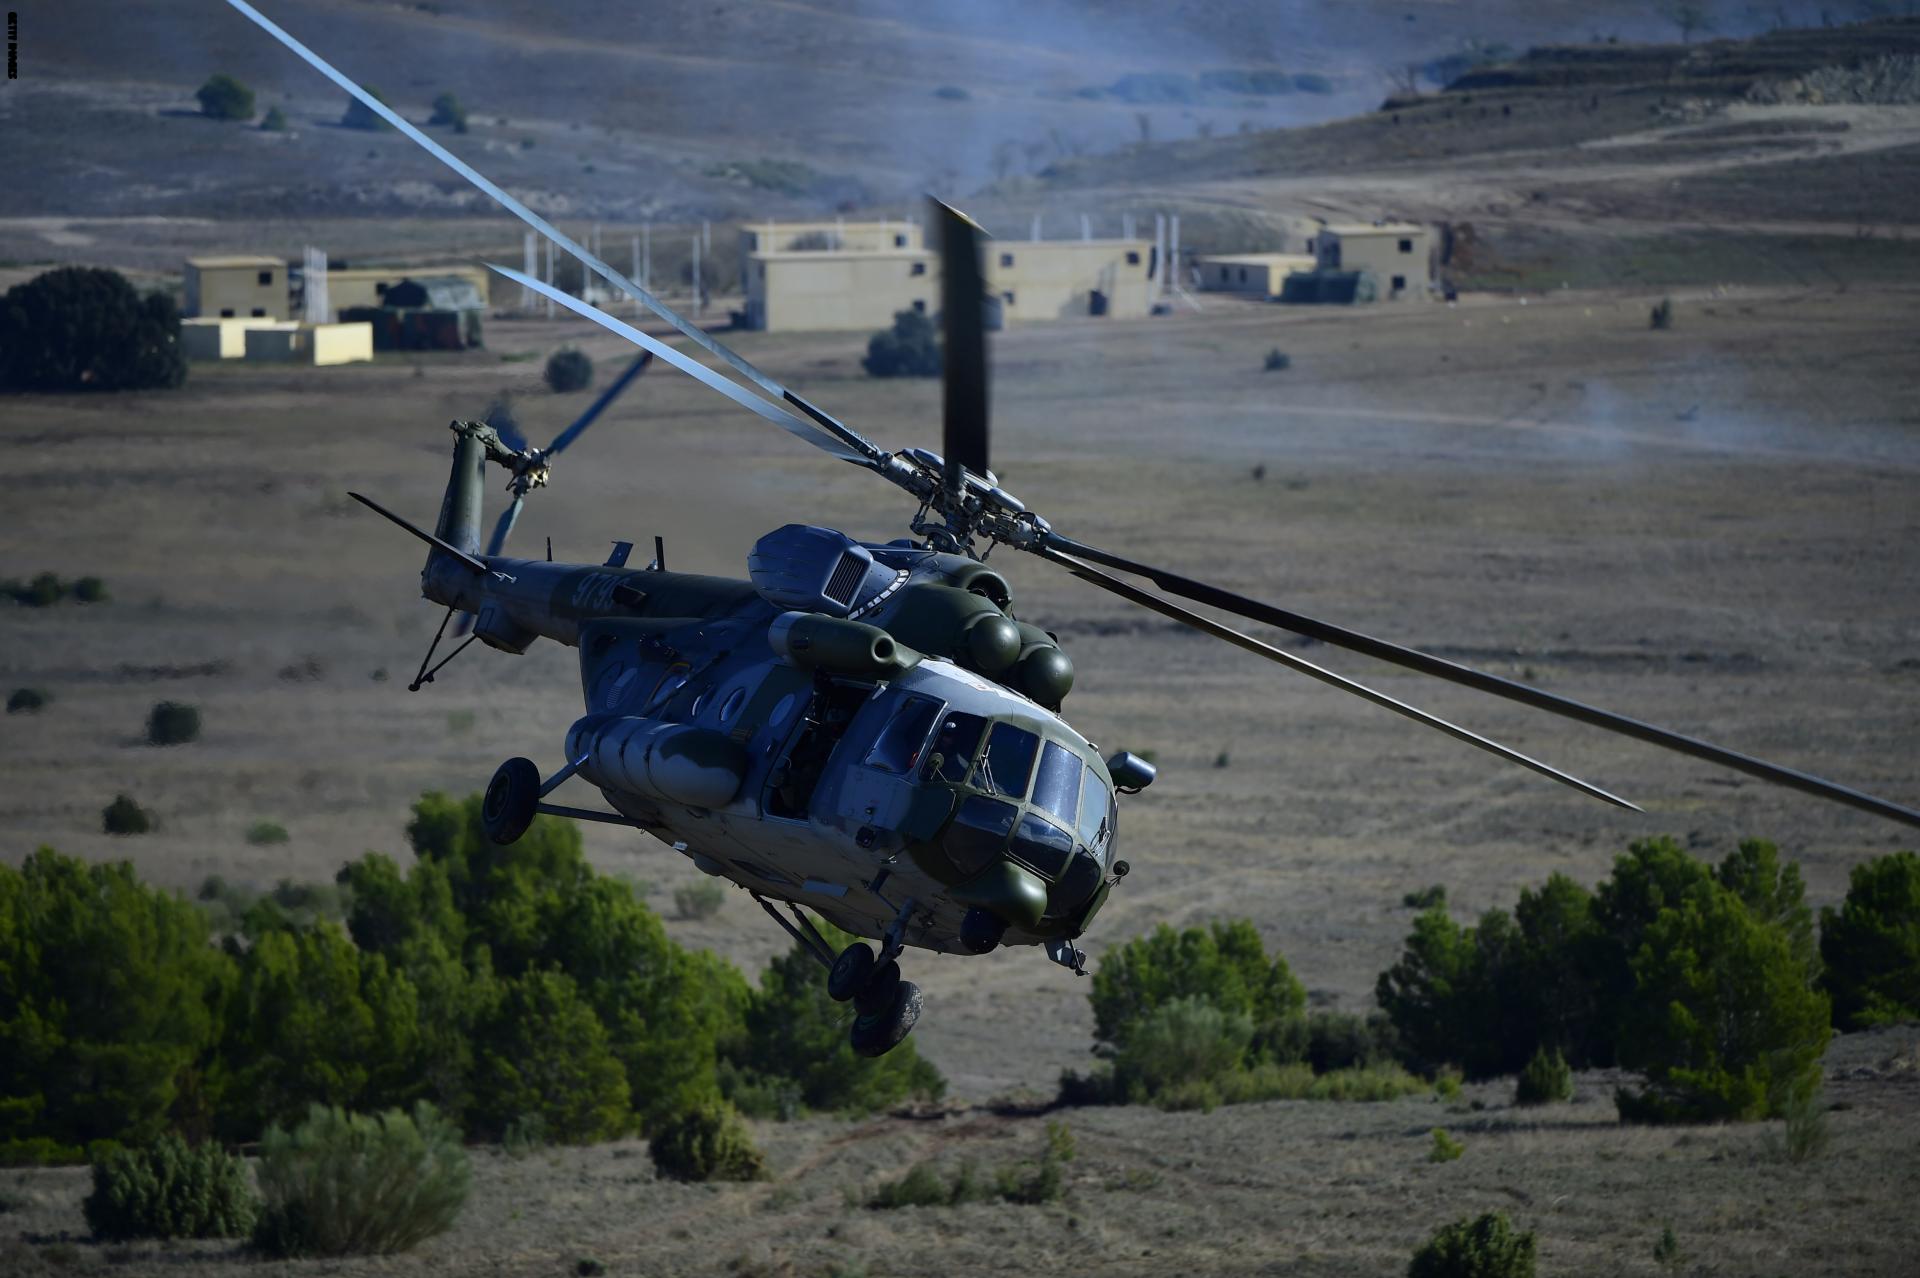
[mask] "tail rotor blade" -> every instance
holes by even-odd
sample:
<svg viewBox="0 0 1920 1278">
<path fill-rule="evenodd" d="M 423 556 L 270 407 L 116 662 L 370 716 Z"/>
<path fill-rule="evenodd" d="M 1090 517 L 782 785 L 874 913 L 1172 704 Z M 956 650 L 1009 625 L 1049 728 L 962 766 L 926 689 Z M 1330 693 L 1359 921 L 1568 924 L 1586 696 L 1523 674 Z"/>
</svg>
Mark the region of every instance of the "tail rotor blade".
<svg viewBox="0 0 1920 1278">
<path fill-rule="evenodd" d="M 544 456 L 549 458 L 560 453 L 580 436 L 601 414 L 653 361 L 653 353 L 642 350 L 615 381 L 606 388 L 576 421 L 560 434 L 544 452 Z"/>
<path fill-rule="evenodd" d="M 486 553 L 489 559 L 501 555 L 507 540 L 517 521 L 523 505 L 524 498 L 517 494 L 512 501 L 504 510 L 493 531 Z"/>
<path fill-rule="evenodd" d="M 984 477 L 989 469 L 989 411 L 983 275 L 981 255 L 984 232 L 973 220 L 937 199 L 931 201 L 938 229 L 941 264 L 941 322 L 943 333 L 943 456 L 946 468 L 945 485 L 950 492 L 959 492 L 961 468 Z"/>
</svg>

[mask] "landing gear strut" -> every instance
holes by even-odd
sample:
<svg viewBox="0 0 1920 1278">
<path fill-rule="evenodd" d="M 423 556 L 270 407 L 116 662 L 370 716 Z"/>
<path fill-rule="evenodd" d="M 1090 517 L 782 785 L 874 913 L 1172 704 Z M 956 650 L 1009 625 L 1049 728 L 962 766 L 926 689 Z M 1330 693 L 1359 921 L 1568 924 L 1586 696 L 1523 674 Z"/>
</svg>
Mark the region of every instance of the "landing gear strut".
<svg viewBox="0 0 1920 1278">
<path fill-rule="evenodd" d="M 901 978 L 898 963 L 891 957 L 881 961 L 866 942 L 853 942 L 839 954 L 828 974 L 828 993 L 838 1002 L 853 1002 L 857 1015 L 849 1034 L 855 1052 L 868 1058 L 883 1055 L 904 1040 L 917 1022 L 924 1002 L 918 986 Z"/>
</svg>

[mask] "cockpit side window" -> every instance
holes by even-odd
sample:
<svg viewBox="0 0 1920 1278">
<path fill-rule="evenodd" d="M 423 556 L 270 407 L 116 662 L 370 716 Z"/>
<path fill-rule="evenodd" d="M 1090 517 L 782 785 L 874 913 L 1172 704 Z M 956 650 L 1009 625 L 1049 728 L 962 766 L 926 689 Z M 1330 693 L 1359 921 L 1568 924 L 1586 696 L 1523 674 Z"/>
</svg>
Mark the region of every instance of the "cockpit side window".
<svg viewBox="0 0 1920 1278">
<path fill-rule="evenodd" d="M 1045 745 L 1033 789 L 1032 802 L 1058 819 L 1061 824 L 1071 827 L 1077 818 L 1083 764 L 1079 757 L 1058 743 L 1049 741 Z"/>
<path fill-rule="evenodd" d="M 938 775 L 941 779 L 956 783 L 964 781 L 985 727 L 985 722 L 980 716 L 956 712 L 945 715 L 928 757 L 929 765 L 938 757 L 939 761 Z"/>
<path fill-rule="evenodd" d="M 994 725 L 973 782 L 978 788 L 1018 799 L 1025 798 L 1039 744 L 1036 734 L 1005 722 Z"/>
<path fill-rule="evenodd" d="M 1081 840 L 1088 847 L 1098 851 L 1111 832 L 1110 807 L 1110 796 L 1091 766 L 1087 766 L 1084 771 L 1078 832 Z"/>
<path fill-rule="evenodd" d="M 1006 803 L 976 795 L 965 799 L 945 835 L 944 847 L 949 857 L 962 874 L 969 875 L 976 873 L 999 858 L 1005 852 L 1008 836 L 1019 814 L 1018 809 Z"/>
<path fill-rule="evenodd" d="M 918 764 L 930 730 L 941 709 L 940 701 L 911 695 L 902 701 L 880 732 L 864 759 L 867 766 L 898 775 L 910 773 Z"/>
</svg>

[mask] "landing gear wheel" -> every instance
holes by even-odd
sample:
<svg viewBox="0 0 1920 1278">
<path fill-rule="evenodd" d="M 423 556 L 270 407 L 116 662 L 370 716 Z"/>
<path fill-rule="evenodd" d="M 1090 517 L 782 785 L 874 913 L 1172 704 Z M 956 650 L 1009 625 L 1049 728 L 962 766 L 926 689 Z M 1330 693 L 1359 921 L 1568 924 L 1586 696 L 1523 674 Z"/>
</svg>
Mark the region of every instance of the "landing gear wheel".
<svg viewBox="0 0 1920 1278">
<path fill-rule="evenodd" d="M 883 1055 L 904 1041 L 915 1025 L 921 1013 L 923 1000 L 919 989 L 913 982 L 902 980 L 896 986 L 893 999 L 886 1009 L 873 1016 L 861 1015 L 851 1028 L 851 1044 L 857 1054 L 871 1058 Z"/>
<path fill-rule="evenodd" d="M 866 981 L 854 995 L 854 1006 L 862 1017 L 883 1012 L 891 1006 L 901 979 L 900 969 L 896 961 L 889 960 L 873 969 Z"/>
<path fill-rule="evenodd" d="M 828 979 L 828 991 L 831 998 L 838 1002 L 846 1002 L 856 997 L 874 973 L 876 962 L 874 951 L 865 942 L 854 942 L 843 950 L 830 968 Z"/>
<path fill-rule="evenodd" d="M 542 782 L 538 767 L 529 759 L 517 757 L 506 761 L 497 769 L 486 790 L 482 812 L 483 827 L 491 842 L 498 845 L 513 844 L 527 831 L 535 814 Z"/>
</svg>

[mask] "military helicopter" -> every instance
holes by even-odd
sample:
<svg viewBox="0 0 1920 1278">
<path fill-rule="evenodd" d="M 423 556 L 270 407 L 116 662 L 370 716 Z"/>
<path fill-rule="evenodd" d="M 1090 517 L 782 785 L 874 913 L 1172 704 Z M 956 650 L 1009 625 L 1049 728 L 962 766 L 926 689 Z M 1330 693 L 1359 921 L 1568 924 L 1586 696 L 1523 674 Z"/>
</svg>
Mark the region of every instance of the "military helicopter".
<svg viewBox="0 0 1920 1278">
<path fill-rule="evenodd" d="M 858 1053 L 878 1056 L 904 1040 L 922 1013 L 922 996 L 897 963 L 908 948 L 981 956 L 1003 946 L 1044 946 L 1050 959 L 1081 973 L 1085 955 L 1076 945 L 1129 868 L 1115 857 L 1119 800 L 1153 783 L 1155 767 L 1124 749 L 1106 756 L 1062 716 L 1075 668 L 1053 636 L 1016 616 L 1007 580 L 983 561 L 997 545 L 1033 554 L 1095 586 L 1614 805 L 1636 805 L 1552 766 L 1337 674 L 1167 598 L 1168 594 L 1916 826 L 1920 812 L 1824 779 L 1246 597 L 1067 537 L 1003 487 L 989 465 L 988 389 L 980 227 L 936 200 L 945 363 L 942 451 L 885 449 L 775 380 L 600 261 L 240 0 L 227 1 L 347 92 L 756 389 L 583 302 L 508 267 L 490 268 L 613 332 L 823 451 L 899 486 L 918 504 L 906 538 L 874 545 L 821 526 L 787 525 L 758 540 L 742 580 L 670 572 L 659 538 L 648 566 L 629 567 L 630 542 L 595 566 L 504 555 L 516 513 L 564 443 L 537 451 L 483 423 L 455 421 L 452 470 L 432 533 L 358 494 L 353 496 L 428 544 L 421 593 L 448 610 L 413 688 L 423 683 L 449 618 L 473 618 L 473 639 L 515 655 L 542 637 L 578 648 L 585 712 L 565 734 L 565 763 L 548 775 L 526 757 L 503 762 L 484 793 L 487 836 L 508 845 L 542 812 L 643 829 L 745 890 L 826 968 L 831 997 L 855 1005 L 849 1036 Z M 507 468 L 514 500 L 482 552 L 482 498 L 488 462 Z M 597 788 L 612 812 L 549 803 L 551 793 L 576 775 Z M 834 953 L 799 905 L 864 938 Z M 1114 573 L 1151 581 L 1159 594 Z"/>
</svg>

